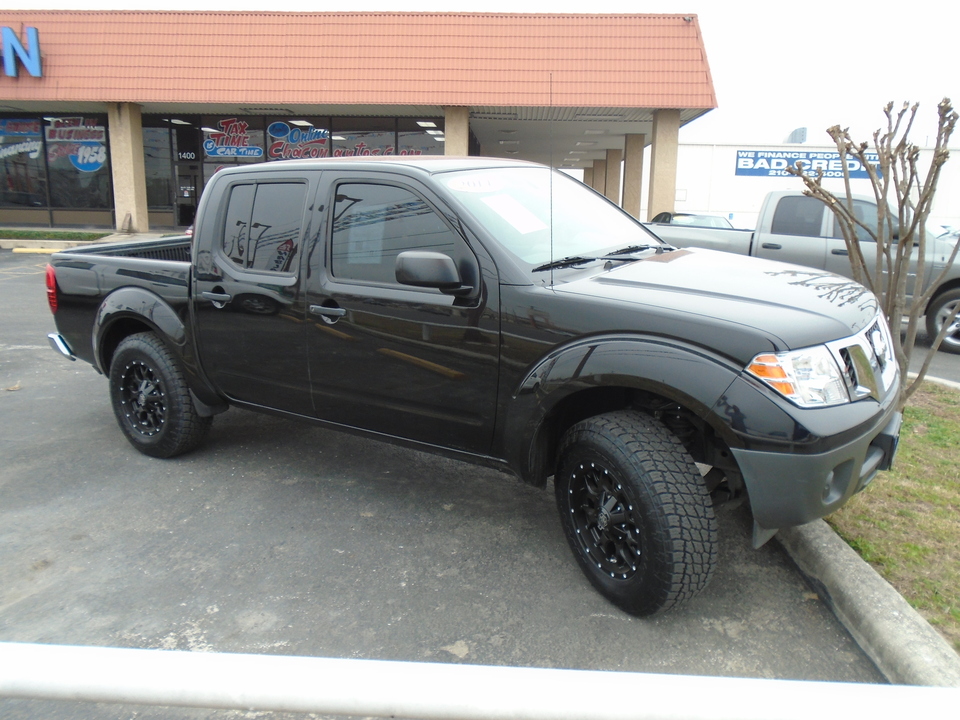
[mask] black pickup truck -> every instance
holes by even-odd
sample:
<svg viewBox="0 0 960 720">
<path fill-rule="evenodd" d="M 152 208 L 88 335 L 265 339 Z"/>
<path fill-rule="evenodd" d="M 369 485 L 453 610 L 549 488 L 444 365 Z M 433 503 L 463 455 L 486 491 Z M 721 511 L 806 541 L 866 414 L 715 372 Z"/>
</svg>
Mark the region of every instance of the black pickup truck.
<svg viewBox="0 0 960 720">
<path fill-rule="evenodd" d="M 47 275 L 48 298 L 59 330 L 49 340 L 66 357 L 84 359 L 109 378 L 110 397 L 120 428 L 135 448 L 148 455 L 171 458 L 200 444 L 216 414 L 231 406 L 283 415 L 504 469 L 539 487 L 552 479 L 564 532 L 583 571 L 601 593 L 628 612 L 646 616 L 696 595 L 708 582 L 717 559 L 716 504 L 746 498 L 754 516 L 754 543 L 759 546 L 782 527 L 808 522 L 835 510 L 891 464 L 899 435 L 898 376 L 888 329 L 872 295 L 846 278 L 811 269 L 706 250 L 674 249 L 585 185 L 542 166 L 480 158 L 278 161 L 223 170 L 212 177 L 199 205 L 195 236 L 94 246 L 53 255 Z"/>
</svg>

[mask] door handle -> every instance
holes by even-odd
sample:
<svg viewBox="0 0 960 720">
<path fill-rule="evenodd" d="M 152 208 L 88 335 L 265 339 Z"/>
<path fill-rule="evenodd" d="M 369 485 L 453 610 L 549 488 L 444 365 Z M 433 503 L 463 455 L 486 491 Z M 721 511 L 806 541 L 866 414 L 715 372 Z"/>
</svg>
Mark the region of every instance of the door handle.
<svg viewBox="0 0 960 720">
<path fill-rule="evenodd" d="M 222 292 L 202 291 L 201 296 L 205 299 L 210 300 L 216 307 L 221 308 L 225 306 L 232 299 L 231 295 Z"/>
<path fill-rule="evenodd" d="M 331 307 L 319 305 L 311 305 L 309 309 L 312 314 L 336 318 L 342 317 L 346 315 L 346 309 L 339 307 Z"/>
<path fill-rule="evenodd" d="M 848 250 L 844 249 L 833 249 L 832 251 L 831 249 L 831 254 L 839 256 L 849 256 Z"/>
<path fill-rule="evenodd" d="M 783 248 L 780 244 L 772 243 L 763 243 L 761 247 L 764 249 L 778 250 Z"/>
</svg>

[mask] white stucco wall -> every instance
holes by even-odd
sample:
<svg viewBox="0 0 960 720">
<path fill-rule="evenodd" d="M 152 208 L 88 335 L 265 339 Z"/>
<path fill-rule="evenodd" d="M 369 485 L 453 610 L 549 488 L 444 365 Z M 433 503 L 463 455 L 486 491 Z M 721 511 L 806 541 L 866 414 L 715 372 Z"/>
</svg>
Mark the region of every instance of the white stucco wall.
<svg viewBox="0 0 960 720">
<path fill-rule="evenodd" d="M 769 146 L 684 144 L 679 145 L 676 192 L 676 212 L 694 212 L 720 215 L 730 218 L 735 227 L 750 229 L 754 227 L 759 209 L 766 194 L 773 190 L 802 189 L 802 182 L 794 177 L 760 177 L 736 175 L 737 150 L 768 150 L 837 151 L 834 147 L 823 145 L 789 145 Z M 957 149 L 943 168 L 931 218 L 932 223 L 960 226 L 960 149 Z M 872 194 L 868 180 L 853 179 L 852 188 L 855 193 Z M 825 180 L 825 186 L 832 190 L 843 192 L 842 180 Z M 929 150 L 921 153 L 921 168 L 928 169 L 931 154 Z M 641 216 L 646 217 L 645 192 Z M 646 172 L 649 173 L 649 163 L 645 163 Z M 649 179 L 645 178 L 643 183 L 646 188 Z"/>
</svg>

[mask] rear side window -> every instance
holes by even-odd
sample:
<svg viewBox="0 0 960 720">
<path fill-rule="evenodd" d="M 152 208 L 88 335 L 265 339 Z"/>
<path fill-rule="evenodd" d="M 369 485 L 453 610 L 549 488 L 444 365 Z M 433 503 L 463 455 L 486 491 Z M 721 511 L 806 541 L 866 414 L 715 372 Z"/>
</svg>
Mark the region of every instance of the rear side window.
<svg viewBox="0 0 960 720">
<path fill-rule="evenodd" d="M 259 272 L 291 273 L 299 249 L 307 185 L 300 182 L 282 182 L 233 186 L 227 208 L 222 245 L 223 254 L 241 268 Z"/>
<path fill-rule="evenodd" d="M 806 196 L 788 196 L 780 199 L 774 214 L 771 230 L 772 234 L 819 237 L 821 232 L 822 219 L 825 206 L 820 200 Z"/>
<path fill-rule="evenodd" d="M 414 250 L 441 252 L 456 260 L 458 267 L 469 252 L 463 241 L 421 197 L 406 189 L 389 185 L 358 183 L 347 183 L 337 186 L 332 239 L 332 276 L 341 279 L 396 284 L 395 269 L 397 256 L 403 251 Z"/>
</svg>

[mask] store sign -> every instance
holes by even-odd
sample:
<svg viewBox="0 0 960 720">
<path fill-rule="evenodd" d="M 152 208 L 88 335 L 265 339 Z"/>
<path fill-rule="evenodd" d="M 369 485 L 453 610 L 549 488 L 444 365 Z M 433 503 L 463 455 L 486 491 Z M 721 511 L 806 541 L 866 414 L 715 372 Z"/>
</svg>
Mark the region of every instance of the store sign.
<svg viewBox="0 0 960 720">
<path fill-rule="evenodd" d="M 37 159 L 40 155 L 42 150 L 41 131 L 41 124 L 39 120 L 33 119 L 0 119 L 0 160 L 15 157 L 19 155 L 25 155 L 31 159 Z"/>
<path fill-rule="evenodd" d="M 48 159 L 51 163 L 60 158 L 67 157 L 75 168 L 82 172 L 97 172 L 107 161 L 107 136 L 105 126 L 97 125 L 95 120 L 78 117 L 53 118 L 45 131 L 48 148 Z"/>
<path fill-rule="evenodd" d="M 13 28 L 3 25 L 0 29 L 0 43 L 2 43 L 4 74 L 9 77 L 18 77 L 18 61 L 32 77 L 42 77 L 41 62 L 41 55 L 38 30 L 34 27 L 26 27 L 26 45 L 22 42 Z"/>
<path fill-rule="evenodd" d="M 269 138 L 268 157 L 274 159 L 323 158 L 328 156 L 329 152 L 328 142 L 330 133 L 325 129 L 292 127 L 288 123 L 278 121 L 269 125 L 266 132 Z"/>
<path fill-rule="evenodd" d="M 218 121 L 218 130 L 207 135 L 203 142 L 204 155 L 209 158 L 242 157 L 262 157 L 264 153 L 263 148 L 252 144 L 252 137 L 248 131 L 249 123 L 235 118 Z"/>
<path fill-rule="evenodd" d="M 786 177 L 790 175 L 785 168 L 794 167 L 799 163 L 809 174 L 816 175 L 821 169 L 825 178 L 842 178 L 845 162 L 851 178 L 867 179 L 869 175 L 863 165 L 856 159 L 848 156 L 842 160 L 839 153 L 834 151 L 772 150 L 738 150 L 736 161 L 736 176 Z M 874 167 L 879 161 L 876 153 L 867 153 L 867 159 Z"/>
</svg>

